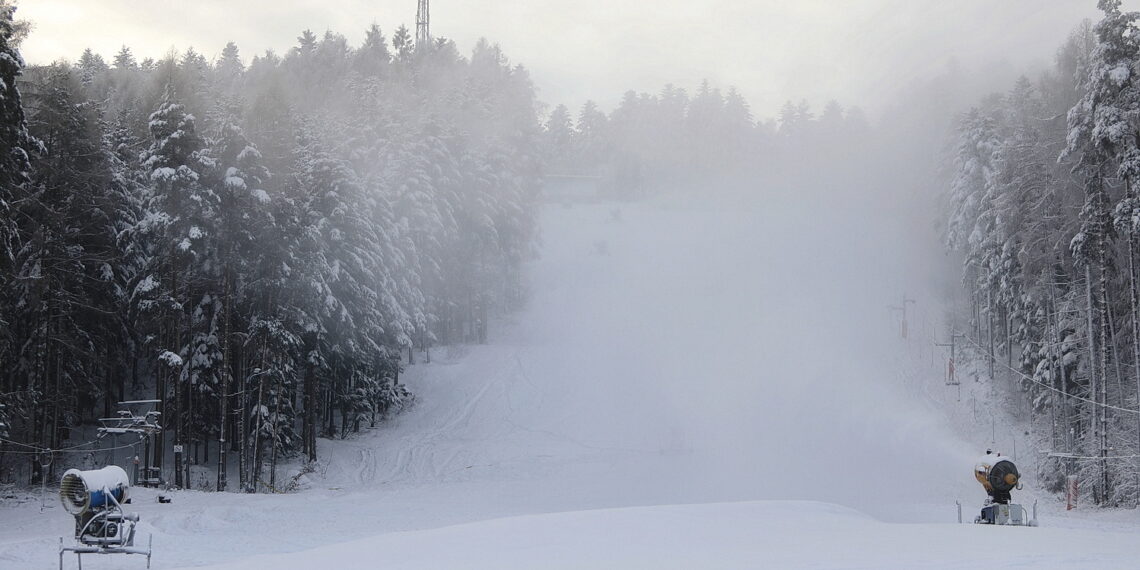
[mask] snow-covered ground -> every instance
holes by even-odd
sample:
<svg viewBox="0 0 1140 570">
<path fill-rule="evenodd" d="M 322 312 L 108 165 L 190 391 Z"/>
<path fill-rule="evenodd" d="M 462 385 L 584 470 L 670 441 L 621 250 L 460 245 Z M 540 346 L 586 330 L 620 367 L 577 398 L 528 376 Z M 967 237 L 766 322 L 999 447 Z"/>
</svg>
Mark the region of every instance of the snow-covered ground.
<svg viewBox="0 0 1140 570">
<path fill-rule="evenodd" d="M 955 499 L 963 499 L 965 519 L 971 520 L 985 495 L 971 476 L 972 460 L 988 441 L 965 441 L 952 426 L 938 367 L 899 369 L 900 348 L 886 307 L 916 282 L 899 278 L 911 258 L 888 222 L 865 228 L 869 213 L 853 195 L 816 209 L 816 200 L 790 195 L 769 200 L 767 207 L 696 207 L 663 201 L 651 204 L 548 206 L 543 216 L 544 255 L 531 269 L 533 297 L 525 311 L 494 325 L 489 345 L 437 349 L 430 363 L 411 366 L 403 378 L 417 395 L 416 407 L 380 427 L 349 440 L 321 441 L 322 468 L 300 493 L 270 496 L 179 491 L 170 504 L 158 504 L 153 490 L 135 489 L 140 534 L 154 536 L 154 567 L 267 568 L 957 568 L 962 567 L 1131 568 L 1140 560 L 1140 518 L 1134 512 L 1063 512 L 1052 499 L 1029 488 L 1014 497 L 1041 501 L 1042 528 L 992 528 L 956 523 Z M 35 494 L 0 499 L 0 569 L 55 568 L 59 536 L 69 534 L 72 522 L 53 495 L 44 513 Z M 143 558 L 85 557 L 84 568 L 144 568 Z"/>
</svg>

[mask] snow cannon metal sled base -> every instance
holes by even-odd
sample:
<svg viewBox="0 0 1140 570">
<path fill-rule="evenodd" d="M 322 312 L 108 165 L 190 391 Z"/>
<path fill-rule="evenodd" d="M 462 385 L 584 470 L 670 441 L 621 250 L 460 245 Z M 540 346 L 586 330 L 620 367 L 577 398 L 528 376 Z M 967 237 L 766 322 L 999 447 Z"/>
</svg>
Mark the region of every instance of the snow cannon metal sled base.
<svg viewBox="0 0 1140 570">
<path fill-rule="evenodd" d="M 1039 526 L 1037 515 L 1037 501 L 1034 501 L 1031 519 L 1028 511 L 1023 505 L 1014 503 L 997 503 L 986 505 L 974 520 L 974 524 L 980 524 L 1010 526 L 1022 526 L 1035 527 Z M 960 501 L 956 501 L 958 512 L 958 522 L 963 523 L 962 510 L 962 505 Z"/>
<path fill-rule="evenodd" d="M 978 517 L 974 520 L 975 524 L 987 524 L 1037 527 L 1038 523 L 1036 513 L 1037 505 L 1035 500 L 1033 507 L 1033 518 L 1029 519 L 1027 509 L 1022 505 L 1013 503 L 1007 504 L 992 504 L 984 507 Z"/>
</svg>

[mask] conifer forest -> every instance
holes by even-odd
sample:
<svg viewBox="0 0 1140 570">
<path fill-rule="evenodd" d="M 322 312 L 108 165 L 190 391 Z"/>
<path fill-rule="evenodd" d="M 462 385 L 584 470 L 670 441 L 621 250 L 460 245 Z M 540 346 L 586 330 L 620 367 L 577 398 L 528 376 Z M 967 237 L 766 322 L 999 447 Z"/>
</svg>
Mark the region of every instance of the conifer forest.
<svg viewBox="0 0 1140 570">
<path fill-rule="evenodd" d="M 488 329 L 524 306 L 530 294 L 525 267 L 541 253 L 540 208 L 586 185 L 617 203 L 675 192 L 749 194 L 760 181 L 823 177 L 850 194 L 892 160 L 884 151 L 920 145 L 894 136 L 915 132 L 944 144 L 930 153 L 942 167 L 912 190 L 939 204 L 933 220 L 950 274 L 942 337 L 961 339 L 960 371 L 993 385 L 991 401 L 1030 428 L 1038 485 L 1057 496 L 1076 483 L 1101 507 L 1140 505 L 1140 73 L 1140 13 L 1125 11 L 1118 0 L 1098 0 L 1102 18 L 1079 25 L 1059 45 L 1048 69 L 1005 81 L 1009 87 L 947 114 L 936 83 L 912 93 L 926 102 L 890 108 L 879 121 L 855 106 L 788 101 L 772 119 L 757 117 L 742 92 L 707 81 L 688 88 L 668 83 L 655 94 L 627 91 L 609 111 L 593 100 L 576 107 L 542 104 L 529 72 L 486 38 L 466 53 L 445 37 L 420 42 L 406 26 L 384 31 L 374 23 L 356 45 L 337 32 L 302 31 L 288 51 L 243 52 L 239 37 L 210 58 L 195 49 L 139 54 L 126 44 L 109 60 L 90 50 L 51 64 L 25 65 L 19 46 L 30 31 L 10 0 L 0 0 L 0 483 L 31 485 L 58 479 L 62 451 L 117 452 L 137 456 L 147 477 L 203 490 L 257 492 L 290 491 L 278 463 L 318 464 L 322 442 L 379 427 L 417 402 L 400 374 L 457 346 L 488 343 Z M 145 413 L 153 433 L 143 439 L 96 437 L 99 426 Z"/>
<path fill-rule="evenodd" d="M 346 437 L 411 405 L 415 398 L 398 379 L 403 366 L 431 358 L 432 347 L 485 341 L 489 317 L 517 308 L 527 296 L 521 265 L 538 253 L 535 211 L 543 174 L 597 179 L 605 194 L 625 199 L 700 180 L 731 181 L 775 167 L 780 157 L 814 145 L 853 141 L 870 129 L 861 111 L 830 102 L 817 119 L 806 102 L 785 104 L 778 122 L 757 122 L 742 94 L 702 83 L 692 96 L 670 83 L 657 96 L 629 91 L 609 116 L 589 100 L 575 116 L 562 104 L 544 114 L 525 66 L 512 64 L 497 46 L 483 39 L 467 57 L 444 37 L 420 46 L 405 26 L 387 36 L 374 24 L 357 47 L 337 33 L 303 31 L 287 54 L 268 52 L 244 60 L 236 42 L 228 43 L 213 62 L 193 49 L 156 58 L 137 55 L 126 45 L 108 62 L 88 49 L 74 61 L 25 68 L 17 50 L 21 31 L 9 5 L 3 16 L 3 167 L 0 359 L 0 472 L 31 484 L 43 479 L 42 450 L 107 448 L 87 441 L 100 418 L 114 418 L 123 401 L 157 400 L 162 432 L 149 447 L 129 446 L 168 481 L 181 483 L 186 465 L 217 466 L 211 490 L 279 491 L 276 463 L 285 458 L 316 462 L 320 438 Z M 171 449 L 184 448 L 185 463 L 175 472 Z"/>
<path fill-rule="evenodd" d="M 154 439 L 152 465 L 170 468 L 171 446 L 184 446 L 187 464 L 218 465 L 216 489 L 275 490 L 275 463 L 285 457 L 317 458 L 319 437 L 345 437 L 413 402 L 398 376 L 404 363 L 430 358 L 432 346 L 483 340 L 489 315 L 521 302 L 520 264 L 535 250 L 534 210 L 540 164 L 534 91 L 524 67 L 512 66 L 496 46 L 482 42 L 465 58 L 446 39 L 416 50 L 406 27 L 387 37 L 374 24 L 361 46 L 349 46 L 340 34 L 303 32 L 289 53 L 255 55 L 245 65 L 234 42 L 213 62 L 193 50 L 139 59 L 126 45 L 109 63 L 88 49 L 75 61 L 23 68 L 11 6 L 0 9 L 0 161 L 0 438 L 0 463 L 39 481 L 40 462 L 29 450 L 68 448 L 92 434 L 76 431 L 119 412 L 119 401 L 159 400 L 161 436 Z"/>
<path fill-rule="evenodd" d="M 758 0 L 232 1 L 0 0 L 0 568 L 495 568 L 1131 568 L 1140 560 L 1140 65 L 1140 0 Z"/>
</svg>

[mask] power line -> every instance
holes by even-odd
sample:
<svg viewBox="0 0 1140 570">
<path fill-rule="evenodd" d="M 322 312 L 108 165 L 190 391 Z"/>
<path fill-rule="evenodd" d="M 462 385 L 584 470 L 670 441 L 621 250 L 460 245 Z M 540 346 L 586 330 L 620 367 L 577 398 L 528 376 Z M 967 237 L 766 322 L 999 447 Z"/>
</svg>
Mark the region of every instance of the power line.
<svg viewBox="0 0 1140 570">
<path fill-rule="evenodd" d="M 1020 376 L 1030 382 L 1054 392 L 1059 393 L 1064 396 L 1105 408 L 1133 414 L 1140 414 L 1140 410 L 1120 407 L 1098 402 L 1088 398 L 1070 394 L 1062 390 L 1039 381 L 1003 363 L 998 362 L 999 365 Z M 998 360 L 994 354 L 983 347 L 974 340 L 968 336 L 963 336 L 966 340 L 994 362 Z"/>
<path fill-rule="evenodd" d="M 1133 459 L 1140 458 L 1140 455 L 1135 455 L 1107 456 L 1103 457 L 1099 456 L 1082 456 L 1065 453 L 1049 453 L 1048 456 L 1057 458 L 1094 461 L 1107 460 Z"/>
</svg>

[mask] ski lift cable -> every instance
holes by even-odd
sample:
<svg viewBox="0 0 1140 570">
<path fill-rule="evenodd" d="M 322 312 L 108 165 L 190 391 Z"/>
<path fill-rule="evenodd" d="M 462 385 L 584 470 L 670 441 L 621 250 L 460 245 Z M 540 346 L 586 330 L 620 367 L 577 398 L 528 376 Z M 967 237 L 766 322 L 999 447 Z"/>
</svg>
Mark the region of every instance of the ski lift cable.
<svg viewBox="0 0 1140 570">
<path fill-rule="evenodd" d="M 1000 361 L 994 354 L 983 347 L 973 339 L 968 336 L 963 336 L 967 341 L 976 347 L 979 351 L 988 356 L 998 365 L 1020 376 L 1026 380 L 1032 383 L 1071 398 L 1089 403 L 1099 407 L 1134 414 L 1140 414 L 1140 410 L 1121 407 L 1098 402 L 1088 398 L 1070 394 L 1066 392 L 1039 381 L 1015 369 Z"/>
<path fill-rule="evenodd" d="M 1050 454 L 1050 456 L 1065 459 L 1088 460 L 1114 460 L 1133 459 L 1140 458 L 1140 455 L 1135 454 L 1131 455 L 1107 456 L 1102 457 L 1100 456 L 1083 456 L 1068 454 L 1055 454 L 1057 455 Z"/>
<path fill-rule="evenodd" d="M 56 450 L 44 448 L 34 448 L 36 451 L 20 451 L 14 450 L 4 451 L 5 454 L 32 455 L 38 455 L 46 453 L 90 453 L 110 451 L 131 448 L 136 448 L 141 442 L 136 443 L 107 448 L 102 448 L 86 450 L 74 449 L 73 448 Z"/>
<path fill-rule="evenodd" d="M 8 443 L 27 448 L 35 450 L 38 450 L 33 453 L 39 453 L 42 448 L 36 446 L 23 443 L 11 440 L 0 438 L 0 443 Z M 8 453 L 16 453 L 12 451 L 8 451 Z"/>
<path fill-rule="evenodd" d="M 105 451 L 110 451 L 136 447 L 142 442 L 137 442 L 109 448 L 85 449 L 77 449 L 84 446 L 91 445 L 98 442 L 93 441 L 66 448 L 56 449 L 43 448 L 11 440 L 0 438 L 0 442 L 12 444 L 31 449 L 34 451 L 22 451 L 12 450 L 4 451 L 4 453 L 29 455 L 36 455 L 44 453 L 89 453 Z"/>
</svg>

